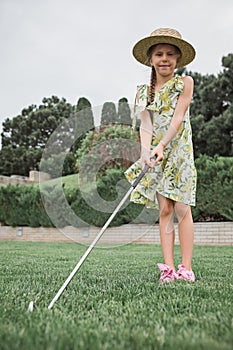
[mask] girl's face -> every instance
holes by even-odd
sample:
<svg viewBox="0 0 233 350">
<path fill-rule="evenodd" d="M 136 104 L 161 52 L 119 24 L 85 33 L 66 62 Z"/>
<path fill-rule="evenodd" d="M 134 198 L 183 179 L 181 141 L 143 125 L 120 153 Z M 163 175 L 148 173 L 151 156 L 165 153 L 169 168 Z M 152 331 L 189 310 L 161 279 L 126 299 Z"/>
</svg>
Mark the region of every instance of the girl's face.
<svg viewBox="0 0 233 350">
<path fill-rule="evenodd" d="M 174 70 L 175 70 L 177 63 L 178 58 L 179 60 L 180 54 L 175 46 L 167 44 L 158 44 L 154 49 L 151 54 L 150 62 L 152 66 L 154 66 L 156 73 L 164 77 L 166 77 L 174 74 Z"/>
</svg>

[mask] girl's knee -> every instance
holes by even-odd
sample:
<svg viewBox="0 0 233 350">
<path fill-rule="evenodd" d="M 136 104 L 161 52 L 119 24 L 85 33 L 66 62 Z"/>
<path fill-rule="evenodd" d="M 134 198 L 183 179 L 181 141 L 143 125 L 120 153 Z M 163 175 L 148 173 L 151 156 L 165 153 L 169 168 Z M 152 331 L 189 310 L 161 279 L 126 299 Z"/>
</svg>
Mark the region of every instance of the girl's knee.
<svg viewBox="0 0 233 350">
<path fill-rule="evenodd" d="M 189 205 L 182 203 L 176 202 L 175 205 L 174 209 L 175 209 L 176 216 L 179 223 L 188 215 L 191 213 L 191 209 Z"/>
<path fill-rule="evenodd" d="M 160 212 L 160 216 L 172 216 L 174 212 L 174 206 L 172 201 L 165 199 L 165 200 L 161 202 L 159 206 Z"/>
</svg>

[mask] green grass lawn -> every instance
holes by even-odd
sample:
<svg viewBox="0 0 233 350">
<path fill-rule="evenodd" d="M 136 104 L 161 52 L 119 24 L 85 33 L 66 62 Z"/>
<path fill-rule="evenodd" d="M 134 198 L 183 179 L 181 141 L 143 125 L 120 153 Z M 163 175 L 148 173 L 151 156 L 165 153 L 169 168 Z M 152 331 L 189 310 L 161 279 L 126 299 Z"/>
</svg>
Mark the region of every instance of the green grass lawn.
<svg viewBox="0 0 233 350">
<path fill-rule="evenodd" d="M 156 262 L 162 262 L 160 246 L 148 245 L 132 245 L 110 249 L 95 249 L 50 311 L 46 308 L 84 252 L 86 247 L 73 243 L 52 243 L 6 242 L 0 241 L 1 274 L 0 291 L 0 350 L 9 350 L 63 350 L 74 349 L 103 350 L 107 349 L 116 350 L 189 349 L 218 350 L 232 349 L 233 336 L 232 327 L 232 247 L 213 247 L 195 246 L 193 268 L 196 274 L 196 282 L 192 284 L 181 280 L 169 285 L 158 285 L 159 272 L 156 267 Z M 33 313 L 26 312 L 31 299 L 36 303 Z M 175 248 L 176 264 L 180 263 L 180 254 L 179 247 Z"/>
<path fill-rule="evenodd" d="M 54 186 L 59 184 L 61 187 L 61 181 L 66 188 L 71 190 L 73 189 L 77 189 L 79 188 L 78 179 L 79 174 L 75 174 L 71 175 L 63 176 L 64 177 L 60 178 L 51 179 L 41 183 L 42 188 L 44 186 L 50 185 Z M 38 182 L 32 185 L 38 187 L 39 186 Z"/>
</svg>

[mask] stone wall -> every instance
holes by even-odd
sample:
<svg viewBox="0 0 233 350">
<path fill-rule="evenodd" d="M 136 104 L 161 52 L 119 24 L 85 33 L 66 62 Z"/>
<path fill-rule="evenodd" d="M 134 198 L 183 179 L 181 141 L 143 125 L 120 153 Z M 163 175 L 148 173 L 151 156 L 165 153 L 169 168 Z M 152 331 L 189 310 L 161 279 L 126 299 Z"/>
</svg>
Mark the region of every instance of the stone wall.
<svg viewBox="0 0 233 350">
<path fill-rule="evenodd" d="M 20 184 L 23 185 L 29 185 L 49 180 L 52 177 L 47 173 L 36 171 L 30 171 L 29 176 L 29 177 L 18 175 L 11 175 L 10 177 L 2 175 L 0 175 L 0 186 L 9 184 L 14 185 Z"/>
<path fill-rule="evenodd" d="M 0 226 L 0 240 L 28 241 L 37 242 L 77 242 L 83 244 L 90 244 L 100 231 L 101 228 L 94 227 L 76 228 L 69 226 L 61 229 L 40 227 L 36 228 L 26 227 L 18 227 Z M 151 244 L 160 244 L 159 231 L 159 227 L 157 224 L 153 225 L 136 224 L 129 224 L 116 227 L 108 228 L 101 238 L 100 243 L 105 244 L 126 244 L 130 243 Z M 194 242 L 198 245 L 233 245 L 233 222 L 207 222 L 203 223 L 194 223 L 195 237 Z M 175 243 L 179 244 L 177 225 L 175 225 L 176 237 Z"/>
</svg>

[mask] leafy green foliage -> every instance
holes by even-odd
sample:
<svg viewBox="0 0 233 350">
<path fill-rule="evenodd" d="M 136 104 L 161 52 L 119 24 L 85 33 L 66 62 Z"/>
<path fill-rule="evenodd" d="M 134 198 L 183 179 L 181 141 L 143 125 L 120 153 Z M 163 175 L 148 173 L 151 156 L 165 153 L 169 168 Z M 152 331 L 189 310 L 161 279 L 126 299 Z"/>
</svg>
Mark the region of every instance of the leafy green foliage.
<svg viewBox="0 0 233 350">
<path fill-rule="evenodd" d="M 71 152 L 74 156 L 83 147 L 87 132 L 94 131 L 94 118 L 91 103 L 84 97 L 80 97 L 75 107 L 68 103 L 63 99 L 53 96 L 49 98 L 44 98 L 40 106 L 32 105 L 23 109 L 21 114 L 11 119 L 7 118 L 3 123 L 2 142 L 2 148 L 0 152 L 0 174 L 8 176 L 14 174 L 27 176 L 30 170 L 38 170 L 41 159 L 43 155 L 43 165 L 51 170 L 53 176 L 58 176 L 54 170 L 57 166 L 57 160 L 63 156 L 63 152 Z M 194 94 L 191 106 L 191 117 L 195 154 L 196 159 L 200 154 L 228 156 L 233 155 L 232 141 L 233 125 L 233 90 L 232 86 L 233 76 L 233 53 L 222 57 L 223 71 L 216 75 L 210 74 L 205 75 L 195 72 L 189 72 L 185 67 L 177 69 L 176 73 L 183 75 L 187 74 L 192 76 L 194 80 Z M 110 125 L 118 124 L 122 125 L 132 125 L 131 112 L 126 97 L 118 100 L 118 110 L 113 102 L 104 103 L 101 114 L 101 122 L 100 129 L 103 130 Z M 70 153 L 62 170 L 63 174 L 71 174 L 76 170 Z M 43 150 L 50 139 L 50 149 L 48 154 L 43 154 Z M 135 128 L 139 130 L 139 122 L 137 118 Z M 107 166 L 113 166 L 110 161 Z"/>
<path fill-rule="evenodd" d="M 233 90 L 232 86 L 233 72 L 233 54 L 229 54 L 222 58 L 223 72 L 221 72 L 216 76 L 212 74 L 210 75 L 202 75 L 199 73 L 188 72 L 188 74 L 192 76 L 195 82 L 193 100 L 191 104 L 191 119 L 195 152 L 195 157 L 197 157 L 201 154 L 206 154 L 212 156 L 217 155 L 228 156 L 232 155 L 231 136 L 230 136 L 233 129 L 232 110 L 233 112 Z"/>
<path fill-rule="evenodd" d="M 193 100 L 191 104 L 191 113 L 194 117 L 200 114 L 204 116 L 205 121 L 209 121 L 213 116 L 217 116 L 222 115 L 233 102 L 233 90 L 232 86 L 233 72 L 233 54 L 229 54 L 222 57 L 223 72 L 221 72 L 216 76 L 212 74 L 210 75 L 202 75 L 199 73 L 188 72 L 188 75 L 192 76 L 194 80 L 194 91 Z"/>
<path fill-rule="evenodd" d="M 62 122 L 64 118 L 68 118 L 72 111 L 72 107 L 64 98 L 60 99 L 53 95 L 51 98 L 44 98 L 41 105 L 38 108 L 35 104 L 27 108 L 23 109 L 21 115 L 18 116 L 12 119 L 6 119 L 3 124 L 2 141 L 2 147 L 6 146 L 32 148 L 43 148 L 47 142 L 49 137 L 57 126 Z"/>
<path fill-rule="evenodd" d="M 42 158 L 40 164 L 40 168 L 44 170 L 46 172 L 50 174 L 51 178 L 55 178 L 58 177 L 58 173 L 60 176 L 65 176 L 76 173 L 75 172 L 75 166 L 76 160 L 73 153 L 71 152 L 68 153 L 62 152 L 59 154 L 55 154 L 51 157 L 47 158 Z M 59 173 L 60 169 L 62 169 L 60 174 Z M 62 167 L 61 165 L 62 162 Z"/>
<path fill-rule="evenodd" d="M 232 268 L 232 247 L 213 247 L 199 246 L 194 248 L 193 268 L 196 275 L 196 282 L 192 284 L 179 280 L 169 285 L 158 284 L 159 274 L 155 264 L 162 260 L 161 247 L 153 245 L 130 245 L 115 249 L 95 249 L 50 311 L 47 306 L 85 251 L 85 247 L 77 244 L 63 243 L 7 242 L 0 241 L 1 280 L 0 289 L 0 312 L 1 316 L 0 333 L 1 350 L 35 349 L 40 350 L 48 349 L 65 350 L 72 349 L 87 350 L 91 349 L 100 350 L 140 350 L 144 349 L 189 350 L 203 349 L 208 350 L 232 350 Z M 181 260 L 180 248 L 175 246 L 175 262 L 177 267 Z M 33 313 L 26 312 L 31 299 L 36 304 Z"/>
<path fill-rule="evenodd" d="M 15 226 L 29 226 L 34 227 L 43 226 L 48 227 L 52 226 L 51 222 L 46 213 L 42 202 L 40 192 L 38 188 L 31 186 L 21 186 L 19 185 L 15 186 L 9 185 L 5 187 L 0 187 L 0 221 L 4 222 L 6 225 Z"/>
<path fill-rule="evenodd" d="M 222 115 L 215 117 L 215 116 L 206 122 L 203 115 L 198 115 L 196 118 L 195 116 L 191 118 L 191 122 L 193 131 L 193 136 L 194 152 L 196 158 L 202 154 L 206 154 L 210 156 L 218 155 L 227 156 L 232 154 L 232 145 L 231 128 L 233 131 L 233 103 Z"/>
<path fill-rule="evenodd" d="M 87 133 L 75 155 L 77 159 L 76 167 L 79 171 L 81 166 L 86 169 L 87 174 L 94 168 L 98 169 L 100 164 L 102 167 L 101 175 L 103 175 L 106 168 L 124 169 L 128 168 L 132 163 L 138 159 L 140 155 L 139 150 L 140 146 L 138 133 L 132 130 L 132 128 L 128 126 L 118 125 L 111 125 L 103 129 L 92 131 Z"/>
<path fill-rule="evenodd" d="M 221 90 L 224 95 L 224 100 L 223 98 L 224 104 L 228 106 L 232 104 L 233 100 L 233 91 L 232 84 L 229 83 L 232 82 L 233 78 L 233 53 L 231 53 L 226 56 L 223 56 L 222 61 L 222 65 L 224 68 L 222 73 L 220 73 L 220 86 Z"/>
<path fill-rule="evenodd" d="M 225 111 L 226 107 L 223 100 L 222 93 L 219 82 L 219 78 L 213 75 L 209 75 L 202 77 L 202 82 L 199 86 L 196 82 L 196 75 L 195 72 L 193 76 L 195 83 L 196 87 L 194 92 L 194 96 L 193 103 L 191 107 L 192 112 L 194 115 L 201 114 L 205 117 L 205 121 L 209 121 L 212 117 L 220 115 Z M 195 104 L 196 99 L 198 99 L 197 104 L 198 102 L 199 108 L 197 108 Z M 198 88 L 198 93 L 197 91 Z"/>
<path fill-rule="evenodd" d="M 89 225 L 103 226 L 112 212 L 130 187 L 125 178 L 122 170 L 111 168 L 113 169 L 105 169 L 104 174 L 100 171 L 97 175 L 97 190 L 87 182 L 86 187 L 79 188 L 77 175 L 69 176 L 67 181 L 63 180 L 63 190 L 60 191 L 57 183 L 59 179 L 46 182 L 42 189 L 42 193 L 44 202 L 42 202 L 38 186 L 12 186 L 0 187 L 0 221 L 4 222 L 8 225 L 19 226 L 23 225 L 28 226 L 51 226 L 55 223 L 50 221 L 42 204 L 46 202 L 46 207 L 49 211 L 51 219 L 54 219 L 58 226 L 62 227 L 71 224 L 70 212 L 66 210 L 67 204 L 80 220 L 77 222 L 76 226 L 83 226 L 83 222 Z M 204 155 L 196 160 L 196 164 L 198 173 L 197 196 L 197 203 L 196 207 L 192 208 L 193 216 L 195 221 L 218 221 L 233 220 L 233 208 L 231 199 L 233 183 L 232 177 L 233 171 L 233 158 L 216 157 L 212 158 Z M 141 205 L 132 203 L 128 200 L 125 207 L 121 209 L 112 222 L 110 226 L 116 226 L 132 222 L 143 223 L 154 223 L 158 217 L 154 210 L 146 209 Z M 102 208 L 102 199 L 109 209 L 112 201 L 115 201 L 114 206 L 110 212 Z"/>
<path fill-rule="evenodd" d="M 26 148 L 25 146 L 15 147 L 9 145 L 4 147 L 0 151 L 0 174 L 8 176 L 13 174 L 17 175 L 28 176 L 30 170 L 37 170 L 42 154 L 43 150 L 40 148 Z"/>
<path fill-rule="evenodd" d="M 43 150 L 49 138 L 57 127 L 61 124 L 63 120 L 69 118 L 73 108 L 64 98 L 60 99 L 53 95 L 51 98 L 44 98 L 41 105 L 38 108 L 36 105 L 32 105 L 27 108 L 23 109 L 21 115 L 17 116 L 12 119 L 7 118 L 3 123 L 2 142 L 2 149 L 0 152 L 0 173 L 6 175 L 16 174 L 27 176 L 30 170 L 38 170 Z M 56 134 L 56 153 L 63 150 L 63 138 Z"/>
<path fill-rule="evenodd" d="M 233 176 L 233 158 L 217 157 L 212 158 L 208 156 L 204 155 L 196 159 L 196 165 L 198 172 L 197 195 L 197 202 L 196 207 L 192 209 L 194 220 L 202 221 L 216 221 L 224 218 L 231 221 L 233 220 L 233 204 L 232 200 Z"/>
<path fill-rule="evenodd" d="M 70 201 L 72 210 L 76 213 L 77 216 L 90 225 L 99 226 L 103 226 L 109 217 L 111 213 L 103 211 L 101 201 L 98 206 L 98 199 L 96 199 L 96 194 L 91 188 L 88 193 L 85 193 L 85 197 L 88 198 L 88 203 L 95 203 L 95 208 L 94 208 L 86 203 L 79 189 L 74 195 L 73 192 L 70 196 L 74 200 Z M 108 169 L 105 176 L 100 176 L 97 182 L 97 186 L 98 194 L 105 202 L 111 204 L 111 201 L 117 200 L 116 207 L 120 201 L 128 190 L 130 186 L 126 180 L 122 181 L 124 178 L 123 172 L 115 169 Z M 145 209 L 143 206 L 132 203 L 128 199 L 126 203 L 126 207 L 121 209 L 110 224 L 110 226 L 118 226 L 132 222 L 138 222 L 138 217 L 140 216 L 139 221 L 141 223 L 155 223 L 156 217 L 153 210 Z M 144 215 L 140 215 L 142 211 Z M 112 211 L 116 208 L 114 207 Z"/>
</svg>

